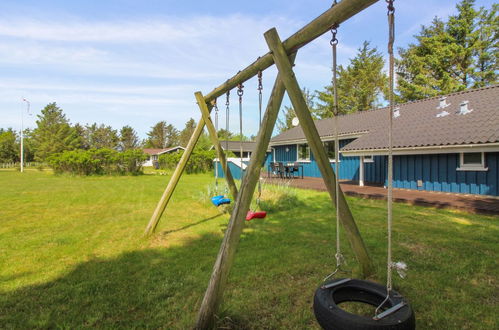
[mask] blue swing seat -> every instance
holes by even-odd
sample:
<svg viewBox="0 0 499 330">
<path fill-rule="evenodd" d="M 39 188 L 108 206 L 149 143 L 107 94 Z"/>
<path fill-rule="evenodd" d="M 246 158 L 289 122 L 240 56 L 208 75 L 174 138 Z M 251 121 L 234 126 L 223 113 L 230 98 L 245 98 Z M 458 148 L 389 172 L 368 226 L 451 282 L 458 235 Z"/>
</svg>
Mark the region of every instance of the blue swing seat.
<svg viewBox="0 0 499 330">
<path fill-rule="evenodd" d="M 226 204 L 230 204 L 231 200 L 223 195 L 219 195 L 211 198 L 212 203 L 216 206 L 218 207 L 218 206 Z"/>
</svg>

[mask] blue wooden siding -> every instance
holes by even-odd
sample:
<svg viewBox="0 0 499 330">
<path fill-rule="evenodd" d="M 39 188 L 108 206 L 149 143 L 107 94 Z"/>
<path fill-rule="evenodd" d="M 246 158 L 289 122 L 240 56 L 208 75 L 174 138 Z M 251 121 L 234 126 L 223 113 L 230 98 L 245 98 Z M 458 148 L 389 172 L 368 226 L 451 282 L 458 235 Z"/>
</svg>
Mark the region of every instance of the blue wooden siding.
<svg viewBox="0 0 499 330">
<path fill-rule="evenodd" d="M 488 171 L 458 171 L 459 163 L 459 154 L 435 154 L 394 156 L 394 187 L 409 189 L 487 195 L 499 196 L 499 152 L 485 153 L 485 160 Z M 368 183 L 378 183 L 387 185 L 387 156 L 373 156 L 373 163 L 364 163 L 364 181 Z M 345 157 L 341 155 L 340 179 L 345 180 L 359 181 L 359 157 Z M 296 145 L 274 146 L 275 161 L 282 162 L 295 162 L 297 157 Z M 302 162 L 305 176 L 322 177 L 312 153 L 310 162 Z M 344 140 L 339 144 L 343 146 L 352 140 Z M 418 180 L 421 180 L 422 185 L 418 187 Z M 335 168 L 335 163 L 330 163 L 333 168 Z"/>
<path fill-rule="evenodd" d="M 375 183 L 384 184 L 386 180 L 387 168 L 387 156 L 373 156 L 373 162 L 369 163 L 364 163 L 364 181 L 367 183 Z"/>
<path fill-rule="evenodd" d="M 487 195 L 499 196 L 499 153 L 485 153 L 485 163 L 488 171 L 460 171 L 456 169 L 459 167 L 459 154 L 406 155 L 402 156 L 394 156 L 394 187 L 400 188 L 459 193 Z M 421 180 L 422 185 L 418 187 L 417 180 Z"/>
<path fill-rule="evenodd" d="M 241 173 L 242 171 L 244 176 L 245 170 L 241 171 L 241 168 L 235 164 L 229 161 L 228 165 L 234 179 L 240 180 L 241 178 Z M 213 165 L 218 167 L 218 176 L 221 178 L 225 178 L 225 177 L 222 166 L 219 162 L 216 162 L 216 166 L 215 164 Z M 264 163 L 263 168 L 267 169 L 271 161 L 271 154 L 267 152 Z M 242 162 L 249 166 L 249 161 Z M 214 170 L 214 176 L 216 173 L 214 168 Z"/>
<path fill-rule="evenodd" d="M 245 171 L 235 164 L 229 161 L 228 164 L 229 168 L 234 179 L 239 180 L 240 180 L 242 176 L 244 176 Z M 222 166 L 219 162 L 216 162 L 215 166 L 219 167 L 218 168 L 218 174 L 219 178 L 225 178 L 225 177 Z M 250 162 L 245 162 L 243 163 L 247 164 Z M 214 172 L 216 175 L 215 171 Z"/>
</svg>

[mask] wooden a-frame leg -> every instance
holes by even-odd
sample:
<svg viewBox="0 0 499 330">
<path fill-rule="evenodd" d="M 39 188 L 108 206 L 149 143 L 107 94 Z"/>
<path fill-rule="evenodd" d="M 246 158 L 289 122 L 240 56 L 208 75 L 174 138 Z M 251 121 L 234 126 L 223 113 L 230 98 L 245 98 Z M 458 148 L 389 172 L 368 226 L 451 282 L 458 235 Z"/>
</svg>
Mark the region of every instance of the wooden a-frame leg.
<svg viewBox="0 0 499 330">
<path fill-rule="evenodd" d="M 255 152 L 253 153 L 242 182 L 228 226 L 214 266 L 212 274 L 199 311 L 195 329 L 205 329 L 209 328 L 220 303 L 227 280 L 230 268 L 233 262 L 235 253 L 244 225 L 246 214 L 249 208 L 258 180 L 260 180 L 260 170 L 265 158 L 267 148 L 274 128 L 285 91 L 283 84 L 278 74 L 273 88 L 256 142 Z M 294 62 L 295 54 L 290 56 L 290 61 Z"/>
<path fill-rule="evenodd" d="M 166 188 L 161 197 L 147 226 L 145 230 L 145 236 L 150 235 L 154 232 L 165 209 L 168 204 L 171 197 L 177 185 L 180 178 L 184 171 L 188 161 L 192 153 L 197 142 L 203 131 L 204 127 L 204 121 L 202 117 L 196 127 L 183 153 L 181 158 L 170 179 Z M 211 111 L 211 105 L 208 109 Z"/>
<path fill-rule="evenodd" d="M 203 119 L 208 131 L 212 142 L 217 152 L 218 157 L 223 169 L 228 186 L 234 200 L 237 198 L 237 188 L 230 170 L 227 165 L 225 152 L 222 147 L 218 138 L 218 133 L 212 122 L 209 109 L 201 92 L 196 92 L 195 97 L 203 117 Z"/>
<path fill-rule="evenodd" d="M 308 143 L 315 157 L 327 189 L 334 204 L 336 200 L 335 183 L 335 174 L 330 165 L 330 162 L 311 115 L 299 85 L 297 81 L 285 50 L 275 28 L 265 32 L 264 36 L 271 51 L 277 68 L 292 104 L 298 117 Z M 361 267 L 362 274 L 365 278 L 373 273 L 373 265 L 349 207 L 340 188 L 339 204 L 340 210 L 340 220 L 344 228 L 352 248 Z"/>
</svg>

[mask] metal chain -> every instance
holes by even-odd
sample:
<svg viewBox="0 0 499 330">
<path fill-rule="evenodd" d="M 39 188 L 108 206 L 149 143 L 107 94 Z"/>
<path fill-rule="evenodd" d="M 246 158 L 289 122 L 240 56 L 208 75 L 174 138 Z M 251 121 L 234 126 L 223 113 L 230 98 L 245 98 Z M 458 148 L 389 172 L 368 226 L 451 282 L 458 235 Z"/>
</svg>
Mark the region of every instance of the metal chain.
<svg viewBox="0 0 499 330">
<path fill-rule="evenodd" d="M 336 170 L 335 191 L 336 196 L 335 200 L 336 212 L 336 252 L 335 256 L 336 260 L 336 267 L 335 271 L 327 276 L 324 281 L 335 275 L 340 269 L 343 262 L 344 258 L 341 252 L 340 229 L 340 220 L 341 214 L 339 204 L 340 206 L 340 190 L 339 179 L 340 175 L 339 152 L 339 137 L 338 133 L 339 129 L 338 124 L 338 102 L 337 79 L 337 49 L 338 39 L 336 38 L 338 25 L 336 23 L 332 26 L 331 31 L 332 37 L 330 41 L 330 44 L 332 48 L 332 75 L 333 103 L 332 110 L 335 139 L 334 141 L 335 163 Z"/>
<path fill-rule="evenodd" d="M 263 72 L 260 70 L 258 73 L 258 84 L 257 91 L 258 89 L 259 110 L 259 132 L 261 128 L 262 116 L 262 107 L 263 93 L 262 95 L 263 87 Z M 256 205 L 259 209 L 260 206 L 260 202 L 262 193 L 261 181 L 259 177 L 258 184 L 258 193 L 256 201 Z"/>
<path fill-rule="evenodd" d="M 225 101 L 226 109 L 226 134 L 230 133 L 229 132 L 229 128 L 230 120 L 229 122 L 230 108 L 230 90 L 226 92 L 226 103 Z M 229 152 L 228 151 L 228 135 L 225 140 L 225 153 Z M 228 193 L 228 186 L 226 183 L 225 188 L 225 194 L 227 197 Z M 228 168 L 228 158 L 226 154 L 225 161 L 226 168 Z"/>
<path fill-rule="evenodd" d="M 394 4 L 394 0 L 386 0 L 388 11 L 387 11 L 389 30 L 388 50 L 389 58 L 389 112 L 388 145 L 388 177 L 387 216 L 387 233 L 388 237 L 387 256 L 387 295 L 385 299 L 375 310 L 375 318 L 383 305 L 388 301 L 392 287 L 392 269 L 394 265 L 392 261 L 392 225 L 393 181 L 393 120 L 394 98 L 394 61 L 393 46 L 395 38 L 395 30 L 394 15 L 395 11 Z"/>
<path fill-rule="evenodd" d="M 243 133 L 242 112 L 242 105 L 244 90 L 243 91 L 244 86 L 241 82 L 237 87 L 237 94 L 239 98 L 239 111 L 240 141 L 240 164 L 241 178 L 242 180 L 243 172 Z"/>
<path fill-rule="evenodd" d="M 219 114 L 219 110 L 217 104 L 217 99 L 214 99 L 213 104 L 213 105 L 215 112 L 215 130 L 217 133 L 218 135 L 218 130 Z M 218 165 L 220 161 L 219 157 L 215 163 L 215 192 L 217 196 L 218 194 L 218 180 L 219 176 L 218 169 Z"/>
</svg>

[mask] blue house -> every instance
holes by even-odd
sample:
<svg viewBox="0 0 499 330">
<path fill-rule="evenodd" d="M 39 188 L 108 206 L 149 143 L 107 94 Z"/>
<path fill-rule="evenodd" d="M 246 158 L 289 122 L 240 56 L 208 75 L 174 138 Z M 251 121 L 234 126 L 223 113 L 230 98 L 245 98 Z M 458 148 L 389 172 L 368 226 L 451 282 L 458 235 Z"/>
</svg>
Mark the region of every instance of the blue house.
<svg viewBox="0 0 499 330">
<path fill-rule="evenodd" d="M 499 196 L 499 85 L 497 85 L 398 105 L 394 110 L 393 120 L 394 188 Z M 333 119 L 316 120 L 316 125 L 334 170 L 337 160 L 340 165 L 340 180 L 356 181 L 359 185 L 370 184 L 387 185 L 387 175 L 388 131 L 389 108 L 381 108 L 338 117 L 340 145 L 340 155 L 338 160 L 334 153 L 334 133 Z M 299 162 L 303 166 L 304 176 L 321 177 L 320 172 L 308 145 L 301 127 L 297 126 L 274 137 L 271 141 L 271 161 L 287 163 Z"/>
</svg>

